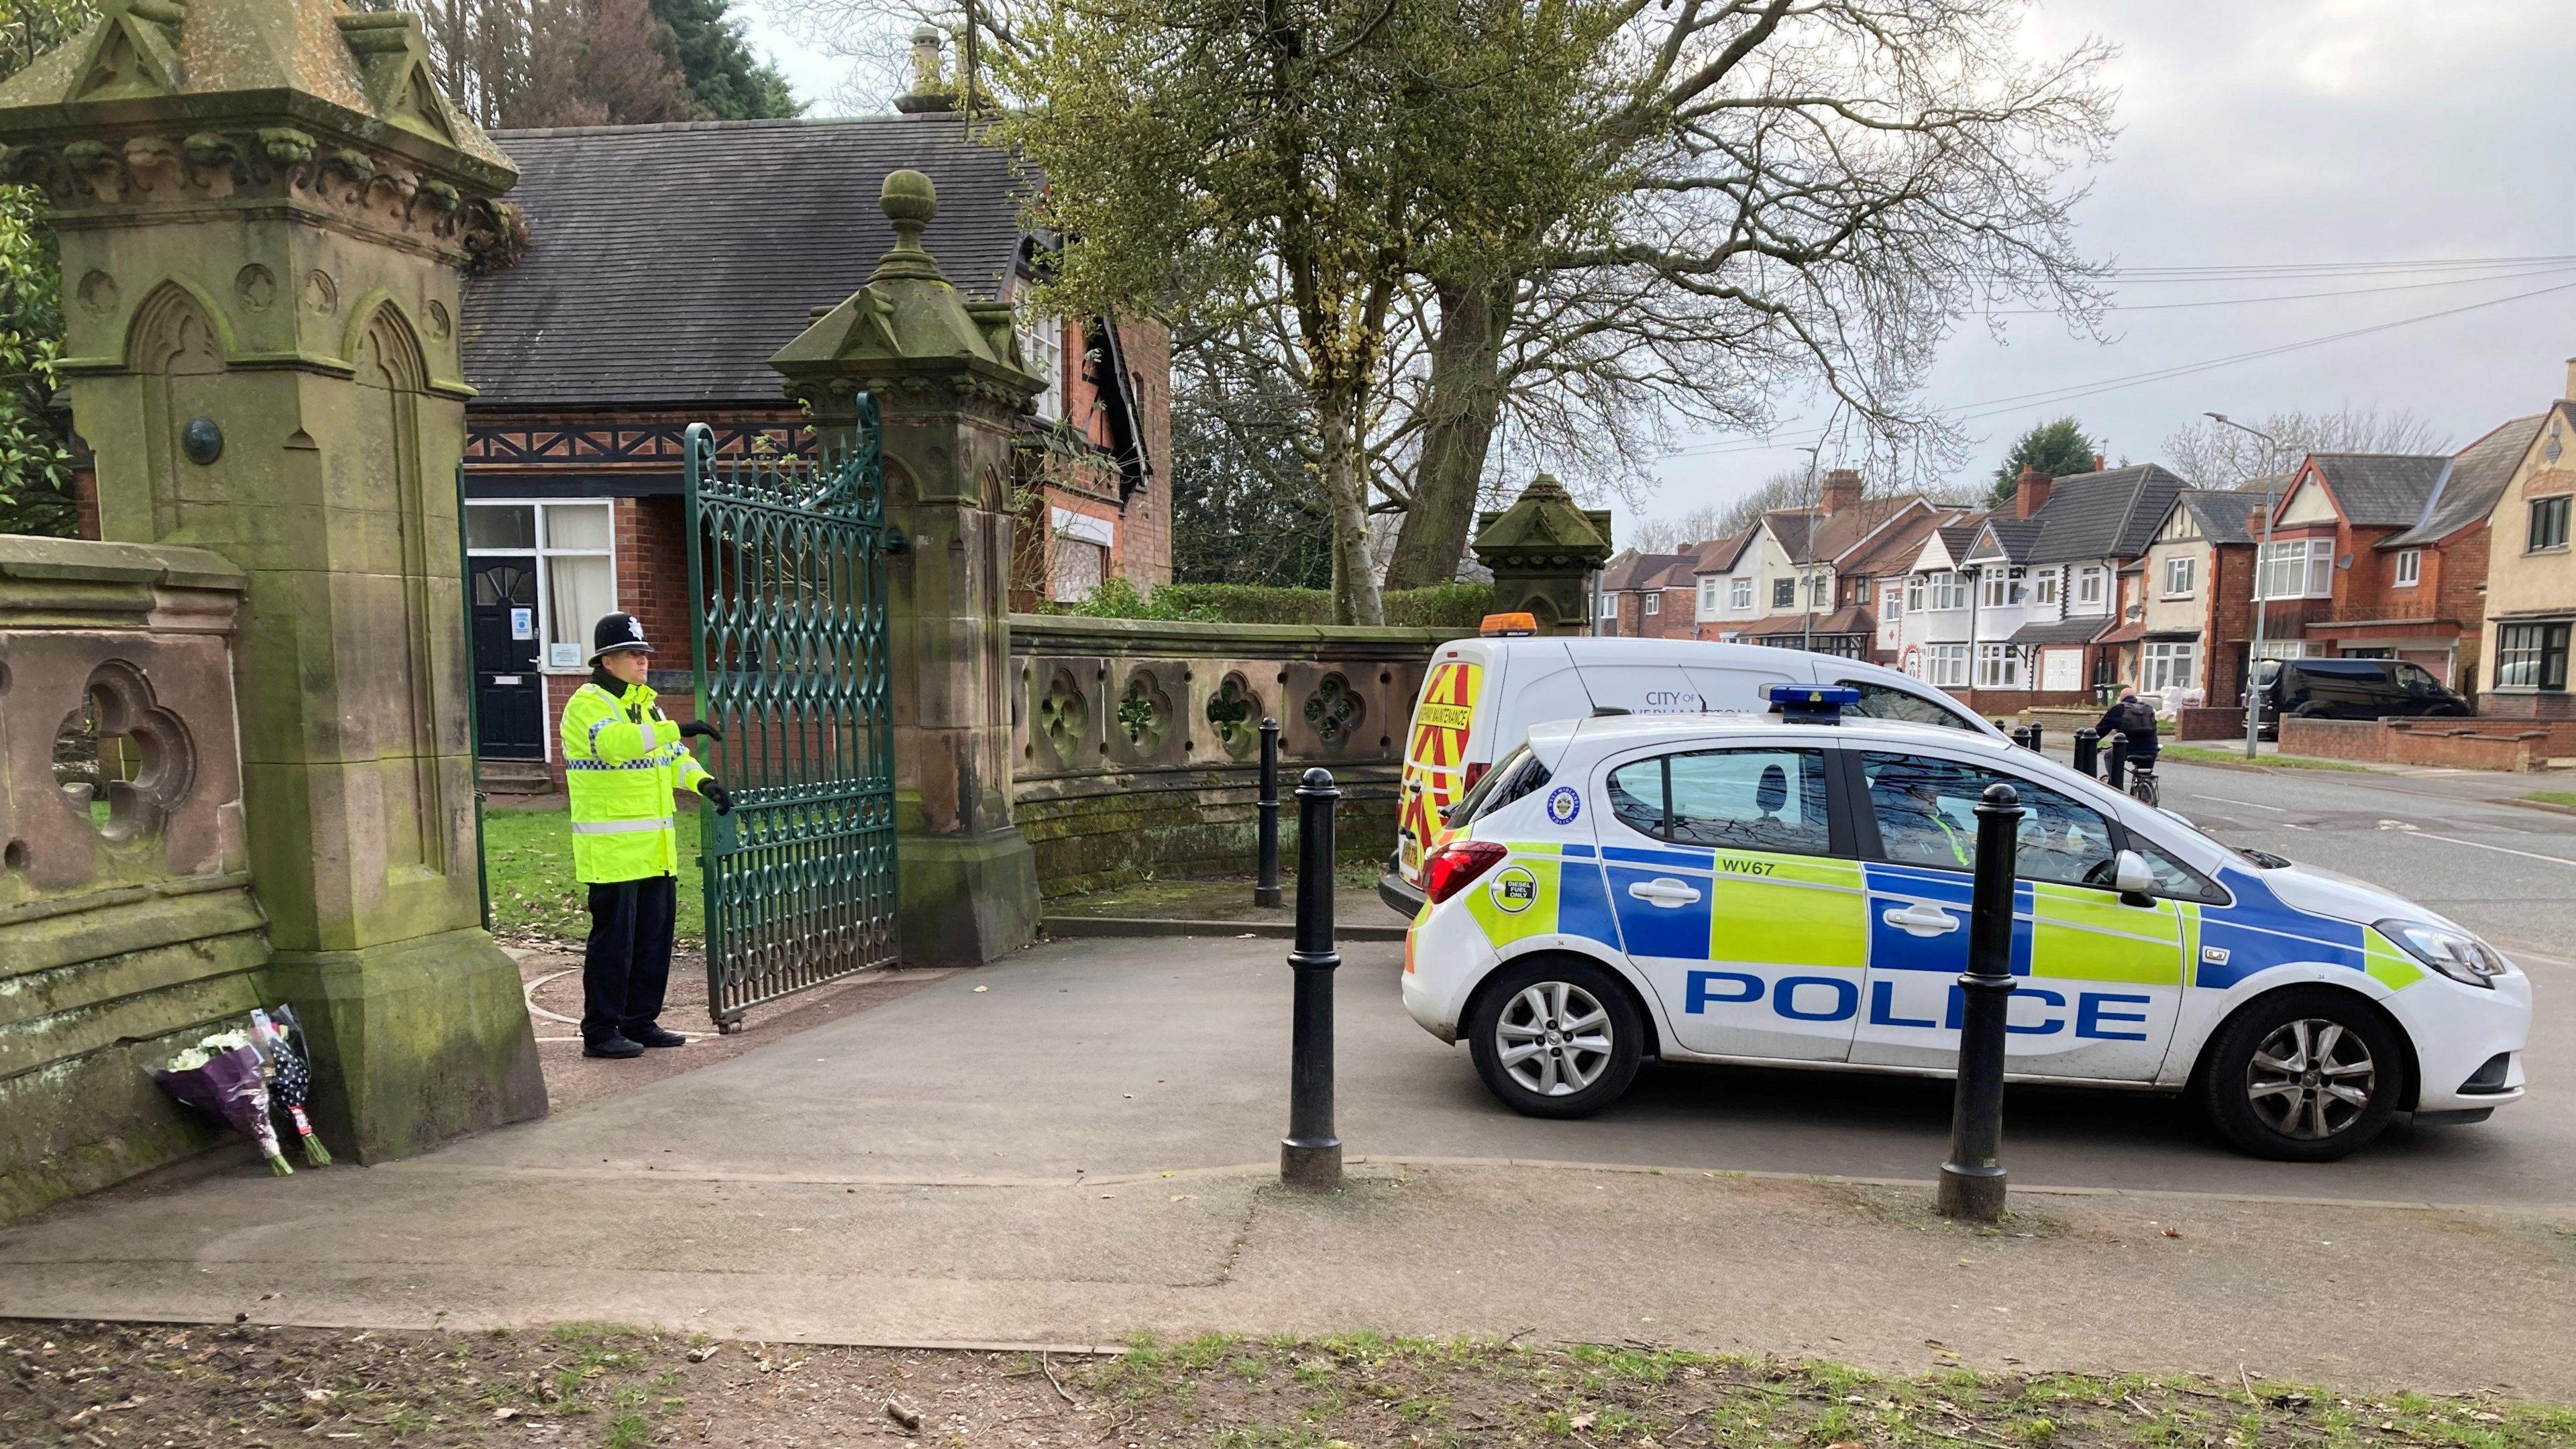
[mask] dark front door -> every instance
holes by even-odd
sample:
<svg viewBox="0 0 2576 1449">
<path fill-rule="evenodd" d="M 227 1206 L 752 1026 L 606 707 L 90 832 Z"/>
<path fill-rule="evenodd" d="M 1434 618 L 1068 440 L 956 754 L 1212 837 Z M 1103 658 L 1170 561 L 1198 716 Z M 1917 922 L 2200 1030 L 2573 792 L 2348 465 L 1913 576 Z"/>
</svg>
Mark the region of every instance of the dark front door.
<svg viewBox="0 0 2576 1449">
<path fill-rule="evenodd" d="M 473 651 L 479 727 L 478 754 L 494 759 L 543 759 L 545 704 L 539 661 L 536 560 L 534 556 L 477 556 L 471 559 Z"/>
</svg>

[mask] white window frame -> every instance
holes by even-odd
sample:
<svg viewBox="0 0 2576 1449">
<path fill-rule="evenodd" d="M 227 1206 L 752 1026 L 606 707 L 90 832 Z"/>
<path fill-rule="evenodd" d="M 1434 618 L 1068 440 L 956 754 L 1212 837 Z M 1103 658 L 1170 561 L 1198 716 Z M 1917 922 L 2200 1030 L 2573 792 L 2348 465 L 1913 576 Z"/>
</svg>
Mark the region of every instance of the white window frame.
<svg viewBox="0 0 2576 1449">
<path fill-rule="evenodd" d="M 1604 619 L 1616 620 L 1618 592 L 1606 590 L 1602 592 L 1600 617 Z"/>
<path fill-rule="evenodd" d="M 2403 549 L 2397 553 L 2393 573 L 2393 587 L 2410 588 L 2419 586 L 2421 581 L 2422 549 Z"/>
<path fill-rule="evenodd" d="M 547 656 L 553 641 L 547 638 L 547 622 L 552 619 L 552 588 L 548 560 L 559 557 L 600 557 L 609 560 L 609 612 L 620 612 L 616 550 L 616 498 L 608 497 L 553 499 L 519 498 L 472 498 L 464 501 L 467 509 L 531 507 L 534 511 L 533 547 L 467 548 L 468 557 L 536 557 L 538 670 L 542 674 L 588 674 L 590 666 L 586 661 L 590 632 L 597 620 L 575 625 L 575 640 L 586 660 L 569 665 L 556 665 Z M 604 549 L 552 547 L 549 511 L 562 507 L 604 507 L 608 510 L 610 546 Z"/>
<path fill-rule="evenodd" d="M 2255 660 L 2272 660 L 2307 658 L 2307 646 L 2304 639 L 2286 639 L 2266 639 L 2254 653 Z"/>
<path fill-rule="evenodd" d="M 2031 577 L 2030 600 L 2035 605 L 2053 607 L 2059 603 L 2060 591 L 2060 571 L 2054 568 L 2034 571 Z"/>
<path fill-rule="evenodd" d="M 1731 579 L 1729 606 L 1731 610 L 1750 610 L 1753 606 L 1755 580 L 1750 576 L 1737 576 Z"/>
<path fill-rule="evenodd" d="M 2330 537 L 2280 540 L 2259 547 L 2255 598 L 2267 600 L 2329 597 L 2331 593 L 2335 540 Z M 2282 588 L 2289 580 L 2275 576 L 2295 573 L 2297 588 Z"/>
<path fill-rule="evenodd" d="M 1920 593 L 1910 587 L 1904 590 L 1893 589 L 1882 591 L 1881 603 L 1882 623 L 1897 623 L 1903 619 L 1908 607 L 1908 595 Z"/>
<path fill-rule="evenodd" d="M 2162 597 L 2167 599 L 2188 598 L 2196 594 L 2198 557 L 2191 555 L 2175 555 L 2167 557 L 2165 564 Z"/>
<path fill-rule="evenodd" d="M 1925 682 L 1941 688 L 1961 688 L 1967 686 L 1969 670 L 1969 646 L 1964 643 L 1926 645 L 1922 655 Z"/>
<path fill-rule="evenodd" d="M 1986 689 L 2021 689 L 2021 650 L 2008 643 L 1982 643 L 1977 646 L 1976 663 L 1976 687 Z"/>
<path fill-rule="evenodd" d="M 1642 614 L 1650 616 L 1660 615 L 1661 590 L 1646 592 L 1643 596 Z"/>
<path fill-rule="evenodd" d="M 1929 574 L 1927 588 L 1929 607 L 1932 611 L 1954 611 L 1968 607 L 1970 587 L 1964 575 L 1956 570 L 1933 572 Z"/>
<path fill-rule="evenodd" d="M 1904 594 L 1906 607 L 1916 612 L 1921 612 L 1925 606 L 1925 585 L 1926 575 L 1917 573 L 1909 576 Z"/>
<path fill-rule="evenodd" d="M 2161 694 L 2195 688 L 2198 682 L 2198 646 L 2196 641 L 2150 641 L 2143 646 L 2141 665 L 2141 690 L 2146 693 Z"/>
<path fill-rule="evenodd" d="M 1050 424 L 1061 421 L 1064 415 L 1065 393 L 1063 378 L 1063 337 L 1065 326 L 1063 319 L 1031 315 L 1024 311 L 1017 328 L 1022 355 L 1032 370 L 1045 380 L 1045 385 L 1032 400 L 1032 409 L 1039 418 Z"/>
<path fill-rule="evenodd" d="M 2105 585 L 2106 571 L 2098 566 L 2086 566 L 2075 570 L 2074 602 L 2089 607 L 2104 605 L 2106 592 Z"/>
<path fill-rule="evenodd" d="M 1699 618 L 1712 617 L 1717 611 L 1717 579 L 1712 577 L 1699 580 L 1696 607 Z"/>
</svg>

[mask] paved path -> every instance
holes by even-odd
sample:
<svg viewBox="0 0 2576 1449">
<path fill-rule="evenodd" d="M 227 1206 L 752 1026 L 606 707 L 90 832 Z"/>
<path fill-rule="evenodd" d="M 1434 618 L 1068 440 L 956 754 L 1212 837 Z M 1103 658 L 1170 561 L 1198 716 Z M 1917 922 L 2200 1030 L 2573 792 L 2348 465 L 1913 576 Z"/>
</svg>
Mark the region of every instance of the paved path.
<svg viewBox="0 0 2576 1449">
<path fill-rule="evenodd" d="M 1935 1339 L 1976 1363 L 2258 1372 L 2443 1389 L 2491 1384 L 2576 1399 L 2575 1037 L 2561 1003 L 2576 997 L 2566 949 L 2571 820 L 2475 801 L 2400 796 L 2419 780 L 2258 775 L 2173 766 L 2175 807 L 2297 857 L 2403 880 L 2518 951 L 2539 977 L 2542 1018 L 2529 1066 L 2534 1098 L 2479 1128 L 2402 1130 L 2358 1158 L 2319 1168 L 2252 1162 L 2206 1144 L 2175 1105 L 2115 1094 L 2014 1089 L 2007 1147 L 2026 1221 L 1985 1237 L 1925 1217 L 1919 1184 L 1940 1159 L 1949 1095 L 1939 1083 L 1666 1067 L 1616 1110 L 1587 1123 L 1532 1122 L 1495 1107 L 1463 1057 L 1415 1029 L 1397 1002 L 1398 947 L 1354 946 L 1340 979 L 1341 1130 L 1359 1164 L 1352 1192 L 1323 1201 L 1266 1188 L 1284 1118 L 1287 975 L 1277 941 L 1062 942 L 575 1111 L 388 1167 L 225 1177 L 174 1190 L 113 1193 L 0 1235 L 0 1313 L 395 1326 L 618 1318 L 735 1335 L 897 1342 L 1105 1342 L 1130 1332 L 1381 1330 L 1663 1340 L 1928 1368 Z M 2330 1331 L 2283 1333 L 2280 1304 Z"/>
</svg>

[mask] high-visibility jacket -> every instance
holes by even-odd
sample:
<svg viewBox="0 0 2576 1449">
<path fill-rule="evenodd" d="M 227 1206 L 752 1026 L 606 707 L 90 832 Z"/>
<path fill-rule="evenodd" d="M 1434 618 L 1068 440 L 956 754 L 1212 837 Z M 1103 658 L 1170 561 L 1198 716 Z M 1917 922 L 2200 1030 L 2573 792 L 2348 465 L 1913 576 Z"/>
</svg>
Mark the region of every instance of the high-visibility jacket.
<svg viewBox="0 0 2576 1449">
<path fill-rule="evenodd" d="M 584 883 L 606 883 L 678 874 L 678 857 L 673 821 L 674 790 L 694 790 L 712 777 L 688 749 L 675 724 L 657 708 L 655 692 L 642 684 L 628 685 L 621 697 L 593 681 L 582 685 L 566 704 L 560 734 L 567 773 L 577 879 Z"/>
</svg>

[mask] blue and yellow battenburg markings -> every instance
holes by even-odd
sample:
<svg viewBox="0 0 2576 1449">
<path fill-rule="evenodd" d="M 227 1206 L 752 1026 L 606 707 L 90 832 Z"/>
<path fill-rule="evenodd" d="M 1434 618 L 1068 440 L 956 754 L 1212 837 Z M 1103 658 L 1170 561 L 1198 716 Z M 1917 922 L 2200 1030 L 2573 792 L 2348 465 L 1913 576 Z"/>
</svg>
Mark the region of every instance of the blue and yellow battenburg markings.
<svg viewBox="0 0 2576 1449">
<path fill-rule="evenodd" d="M 1780 966 L 1958 973 L 1973 879 L 1962 872 L 1840 858 L 1683 848 L 1596 847 L 1576 843 L 1512 841 L 1506 861 L 1467 891 L 1465 906 L 1497 948 L 1540 935 L 1570 935 L 1638 956 Z M 2288 906 L 2251 872 L 2223 871 L 2234 905 L 2161 900 L 2152 912 L 2126 905 L 2098 889 L 2024 880 L 2016 883 L 2012 970 L 2036 996 L 2052 996 L 2049 980 L 2226 990 L 2275 965 L 2308 964 L 2350 968 L 2399 991 L 2425 979 L 2424 967 L 2372 928 Z M 1716 915 L 1714 888 L 1681 907 L 1621 911 L 1613 897 L 1632 884 L 1666 877 L 1726 886 L 1728 912 Z M 1926 938 L 1885 923 L 1886 911 L 1912 901 L 1932 902 L 1962 918 L 1961 931 Z M 1705 1009 L 1703 1000 L 1750 1001 L 1740 990 L 1764 988 L 1758 978 L 1706 973 L 1710 981 L 1693 983 L 1687 1009 Z M 1782 1010 L 1804 1017 L 1815 1004 L 1794 997 Z M 1879 1024 L 1931 1026 L 1930 1021 L 1892 1020 L 1881 1002 Z"/>
</svg>

